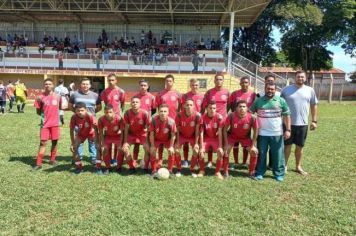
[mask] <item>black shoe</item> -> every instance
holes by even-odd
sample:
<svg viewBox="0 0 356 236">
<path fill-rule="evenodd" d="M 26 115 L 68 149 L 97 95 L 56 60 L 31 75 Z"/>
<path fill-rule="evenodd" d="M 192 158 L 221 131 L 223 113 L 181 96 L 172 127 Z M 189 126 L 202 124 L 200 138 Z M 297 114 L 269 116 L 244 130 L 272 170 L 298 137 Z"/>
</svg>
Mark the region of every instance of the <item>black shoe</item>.
<svg viewBox="0 0 356 236">
<path fill-rule="evenodd" d="M 32 168 L 32 170 L 36 171 L 42 169 L 42 166 L 34 165 Z"/>
<path fill-rule="evenodd" d="M 136 173 L 136 169 L 134 168 L 130 168 L 129 171 L 129 175 L 135 174 Z"/>
<path fill-rule="evenodd" d="M 76 174 L 80 174 L 82 171 L 82 169 L 80 168 L 76 168 L 73 173 Z"/>
<path fill-rule="evenodd" d="M 119 175 L 120 174 L 122 173 L 122 168 L 117 168 L 116 171 Z"/>
<path fill-rule="evenodd" d="M 105 169 L 102 173 L 104 174 L 102 175 L 107 175 L 111 172 L 110 171 L 109 169 Z"/>
</svg>

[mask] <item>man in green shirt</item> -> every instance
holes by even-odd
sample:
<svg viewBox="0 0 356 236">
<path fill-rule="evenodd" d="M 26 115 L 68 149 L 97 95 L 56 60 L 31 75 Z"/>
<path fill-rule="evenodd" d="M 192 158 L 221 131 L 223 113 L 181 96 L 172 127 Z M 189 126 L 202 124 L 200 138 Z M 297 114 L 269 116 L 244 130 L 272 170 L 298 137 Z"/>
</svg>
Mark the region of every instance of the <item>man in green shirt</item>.
<svg viewBox="0 0 356 236">
<path fill-rule="evenodd" d="M 272 168 L 276 181 L 283 181 L 285 172 L 284 149 L 284 139 L 288 139 L 290 137 L 291 127 L 290 112 L 286 101 L 282 98 L 275 95 L 276 91 L 276 85 L 273 83 L 267 83 L 265 86 L 265 95 L 257 99 L 252 106 L 251 109 L 252 113 L 257 113 L 257 117 L 259 128 L 259 132 L 257 142 L 257 147 L 259 152 L 259 156 L 256 169 L 256 174 L 255 176 L 256 180 L 262 180 L 266 170 L 266 157 L 269 147 L 272 160 Z M 284 132 L 283 130 L 282 121 L 286 128 Z"/>
</svg>

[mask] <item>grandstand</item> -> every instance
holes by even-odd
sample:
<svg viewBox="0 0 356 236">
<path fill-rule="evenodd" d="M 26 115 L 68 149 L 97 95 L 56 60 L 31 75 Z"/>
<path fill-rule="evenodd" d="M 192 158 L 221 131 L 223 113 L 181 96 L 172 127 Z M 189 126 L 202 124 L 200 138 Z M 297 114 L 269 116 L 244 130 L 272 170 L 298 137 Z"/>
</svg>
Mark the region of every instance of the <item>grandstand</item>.
<svg viewBox="0 0 356 236">
<path fill-rule="evenodd" d="M 243 26 L 247 27 L 253 23 L 270 1 L 266 0 L 226 0 L 194 1 L 124 0 L 120 1 L 76 0 L 53 1 L 49 0 L 9 0 L 0 2 L 0 27 L 1 31 L 0 78 L 6 81 L 20 78 L 26 83 L 32 94 L 38 93 L 44 78 L 51 77 L 56 80 L 63 77 L 67 85 L 70 81 L 76 81 L 85 76 L 91 78 L 95 89 L 105 82 L 105 76 L 112 71 L 118 75 L 121 87 L 130 93 L 136 90 L 138 79 L 147 78 L 152 83 L 152 93 L 162 89 L 164 85 L 162 81 L 165 74 L 172 73 L 177 77 L 177 90 L 186 91 L 188 87 L 187 81 L 193 76 L 199 79 L 203 91 L 212 85 L 212 79 L 215 72 L 227 71 L 226 86 L 231 89 L 236 88 L 238 81 L 234 78 L 243 75 L 254 76 L 254 71 L 233 64 L 232 44 L 227 49 L 220 40 L 221 31 L 225 27 Z M 195 51 L 199 56 L 198 71 L 193 74 L 192 56 Z M 63 68 L 59 68 L 59 61 L 63 54 Z M 226 56 L 223 52 L 224 48 L 229 52 Z M 255 79 L 256 88 L 258 83 Z"/>
</svg>

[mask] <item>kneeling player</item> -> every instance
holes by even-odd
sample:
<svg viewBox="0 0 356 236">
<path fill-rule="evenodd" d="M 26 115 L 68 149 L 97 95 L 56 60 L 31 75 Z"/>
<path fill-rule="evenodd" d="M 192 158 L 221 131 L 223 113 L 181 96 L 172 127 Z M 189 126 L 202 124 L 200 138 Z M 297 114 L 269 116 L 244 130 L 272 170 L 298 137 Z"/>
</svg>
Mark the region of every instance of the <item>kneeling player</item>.
<svg viewBox="0 0 356 236">
<path fill-rule="evenodd" d="M 40 144 L 39 150 L 38 151 L 36 165 L 32 168 L 35 170 L 41 169 L 42 165 L 42 160 L 45 154 L 46 144 L 47 140 L 51 140 L 52 142 L 50 160 L 51 165 L 55 166 L 57 162 L 56 161 L 57 145 L 60 134 L 59 121 L 59 110 L 60 100 L 59 96 L 54 93 L 53 88 L 54 87 L 52 79 L 46 79 L 44 82 L 44 93 L 37 98 L 34 105 L 36 109 L 37 114 L 41 116 Z"/>
<path fill-rule="evenodd" d="M 172 175 L 173 166 L 175 161 L 174 149 L 173 145 L 174 145 L 176 130 L 176 125 L 174 120 L 168 116 L 169 114 L 169 108 L 165 103 L 159 106 L 158 115 L 154 116 L 151 121 L 149 130 L 150 132 L 150 159 L 152 171 L 152 176 L 155 176 L 157 169 L 157 162 L 158 160 L 156 156 L 157 151 L 158 147 L 162 146 L 167 149 L 168 153 L 168 169 Z M 177 172 L 178 176 L 180 175 L 180 172 Z"/>
<path fill-rule="evenodd" d="M 119 115 L 116 115 L 112 105 L 108 104 L 105 107 L 103 116 L 99 118 L 98 122 L 99 140 L 100 148 L 106 168 L 103 174 L 108 174 L 111 167 L 112 146 L 121 153 L 122 135 L 121 131 L 123 126 L 123 122 Z M 98 155 L 97 163 L 96 165 L 98 175 L 101 173 L 101 155 Z M 118 159 L 117 166 L 118 170 L 122 167 L 122 156 L 119 152 L 116 158 Z M 134 169 L 133 164 L 131 159 L 127 160 L 130 170 Z"/>
<path fill-rule="evenodd" d="M 196 112 L 194 107 L 194 103 L 191 98 L 187 98 L 184 104 L 184 110 L 177 114 L 176 119 L 177 133 L 176 137 L 175 152 L 175 159 L 178 170 L 179 173 L 181 169 L 181 159 L 180 150 L 182 146 L 186 144 L 190 144 L 192 148 L 193 154 L 192 152 L 192 157 L 190 169 L 194 178 L 198 176 L 194 173 L 194 169 L 197 162 L 198 157 L 199 149 L 202 145 L 201 143 L 199 147 L 200 134 L 201 132 L 200 127 L 202 123 L 201 121 L 201 117 L 200 113 Z"/>
<path fill-rule="evenodd" d="M 202 148 L 200 152 L 200 161 L 199 159 L 200 172 L 197 177 L 203 177 L 205 173 L 205 163 L 204 158 L 205 152 L 210 151 L 217 153 L 217 158 L 216 165 L 215 174 L 218 179 L 224 179 L 220 172 L 222 164 L 223 153 L 222 144 L 223 139 L 222 134 L 223 122 L 223 118 L 220 114 L 216 113 L 216 102 L 212 100 L 208 104 L 207 108 L 207 112 L 202 116 L 202 120 L 203 124 L 202 123 L 203 134 L 201 137 L 203 144 Z"/>
<path fill-rule="evenodd" d="M 90 115 L 87 110 L 86 104 L 82 102 L 75 103 L 75 114 L 71 117 L 70 126 L 70 130 L 71 146 L 70 148 L 73 154 L 73 158 L 76 166 L 74 173 L 79 174 L 82 170 L 82 163 L 78 151 L 78 146 L 82 143 L 87 139 L 92 141 L 96 141 L 95 138 L 95 132 L 94 130 L 97 126 L 97 122 L 94 116 Z M 76 134 L 75 136 L 75 130 L 77 127 Z"/>
<path fill-rule="evenodd" d="M 135 148 L 138 145 L 142 145 L 145 152 L 144 161 L 144 168 L 145 172 L 148 172 L 149 159 L 148 155 L 149 147 L 147 143 L 147 130 L 150 122 L 149 120 L 149 116 L 148 112 L 140 108 L 140 99 L 137 97 L 133 97 L 131 100 L 131 109 L 127 110 L 124 115 L 124 122 L 125 126 L 124 131 L 123 145 L 122 149 L 127 160 L 132 159 L 130 152 L 130 145 L 134 145 Z M 134 162 L 134 167 L 136 164 Z"/>
<path fill-rule="evenodd" d="M 249 173 L 252 178 L 256 169 L 258 151 L 256 147 L 257 138 L 258 132 L 258 125 L 257 120 L 252 114 L 247 111 L 247 102 L 244 100 L 239 100 L 236 105 L 236 112 L 230 113 L 225 122 L 224 133 L 225 153 L 223 163 L 224 175 L 228 176 L 229 155 L 235 143 L 240 143 L 242 147 L 246 149 L 250 154 L 250 158 Z M 253 137 L 251 140 L 251 130 L 253 130 Z"/>
</svg>

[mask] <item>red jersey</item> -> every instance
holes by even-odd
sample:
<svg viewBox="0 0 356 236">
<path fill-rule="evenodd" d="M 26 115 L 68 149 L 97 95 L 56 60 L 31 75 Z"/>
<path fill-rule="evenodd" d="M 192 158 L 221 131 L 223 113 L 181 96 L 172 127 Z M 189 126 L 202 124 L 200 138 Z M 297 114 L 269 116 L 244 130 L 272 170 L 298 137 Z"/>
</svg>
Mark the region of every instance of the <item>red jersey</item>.
<svg viewBox="0 0 356 236">
<path fill-rule="evenodd" d="M 121 128 L 122 130 L 123 124 L 123 122 L 121 118 L 117 115 L 116 114 L 112 121 L 109 121 L 104 114 L 103 116 L 99 118 L 98 123 L 98 129 L 104 131 L 105 139 L 106 137 L 115 138 L 119 138 L 120 135 L 118 133 Z"/>
<path fill-rule="evenodd" d="M 136 114 L 130 109 L 125 112 L 124 117 L 124 123 L 129 125 L 129 135 L 138 136 L 146 136 L 147 132 L 146 128 L 148 128 L 150 123 L 149 116 L 148 112 L 142 109 L 139 110 L 137 114 Z"/>
<path fill-rule="evenodd" d="M 217 140 L 218 136 L 217 133 L 219 128 L 223 128 L 224 126 L 224 121 L 222 116 L 218 113 L 216 113 L 213 117 L 209 117 L 206 112 L 202 117 L 202 125 L 204 137 L 211 138 L 216 138 Z"/>
<path fill-rule="evenodd" d="M 161 121 L 158 115 L 157 115 L 152 118 L 149 129 L 150 132 L 154 132 L 155 136 L 155 141 L 162 142 L 168 142 L 170 139 L 173 132 L 173 136 L 176 132 L 176 125 L 173 119 L 169 117 L 168 118 L 166 121 Z"/>
<path fill-rule="evenodd" d="M 149 115 L 151 115 L 151 113 L 152 109 L 156 108 L 155 96 L 148 92 L 145 94 L 139 93 L 133 96 L 140 98 L 140 108 L 148 112 Z"/>
<path fill-rule="evenodd" d="M 191 91 L 183 95 L 181 101 L 181 105 L 183 106 L 188 98 L 192 99 L 194 103 L 195 111 L 200 112 L 204 97 L 204 95 L 199 93 L 195 94 L 194 95 Z"/>
<path fill-rule="evenodd" d="M 41 109 L 41 127 L 43 128 L 56 127 L 60 125 L 59 112 L 60 98 L 57 94 L 53 93 L 49 95 L 43 94 L 39 95 L 40 101 L 36 100 L 33 106 L 37 109 Z"/>
<path fill-rule="evenodd" d="M 169 117 L 175 119 L 177 113 L 179 108 L 179 104 L 181 99 L 181 97 L 180 93 L 174 90 L 171 90 L 169 91 L 165 89 L 163 90 L 157 94 L 156 99 L 156 107 L 158 108 L 161 104 L 165 104 L 168 105 L 169 109 Z"/>
<path fill-rule="evenodd" d="M 250 139 L 251 137 L 251 128 L 258 128 L 258 125 L 257 120 L 251 113 L 247 113 L 245 117 L 241 118 L 239 116 L 237 113 L 238 112 L 234 112 L 229 114 L 225 121 L 225 126 L 228 130 L 228 136 L 234 139 L 241 140 L 246 139 Z"/>
<path fill-rule="evenodd" d="M 228 90 L 223 88 L 220 90 L 215 89 L 217 88 L 212 88 L 205 93 L 203 103 L 202 105 L 205 109 L 208 105 L 209 101 L 213 100 L 216 102 L 217 112 L 225 118 L 227 115 L 227 108 L 230 94 Z"/>
<path fill-rule="evenodd" d="M 201 117 L 200 113 L 196 112 L 195 112 L 188 117 L 187 116 L 184 110 L 183 112 L 178 113 L 175 120 L 177 128 L 179 128 L 179 132 L 180 136 L 181 136 L 188 139 L 191 138 L 195 138 L 195 126 L 198 125 L 200 126 L 202 124 Z"/>
<path fill-rule="evenodd" d="M 109 104 L 113 106 L 113 109 L 115 113 L 116 114 L 120 116 L 121 116 L 121 112 L 120 114 L 121 109 L 121 105 L 125 103 L 125 92 L 121 88 L 117 87 L 113 89 L 111 88 L 107 88 L 100 94 L 100 98 L 105 104 L 105 105 Z"/>
<path fill-rule="evenodd" d="M 241 100 L 245 100 L 247 102 L 247 106 L 249 109 L 252 105 L 256 97 L 256 95 L 254 92 L 250 91 L 244 92 L 241 90 L 236 90 L 230 95 L 229 99 L 229 103 L 233 112 L 236 111 L 236 103 Z"/>
<path fill-rule="evenodd" d="M 71 118 L 70 125 L 70 129 L 75 129 L 77 126 L 77 135 L 81 137 L 94 137 L 95 135 L 94 128 L 97 124 L 96 118 L 94 116 L 87 114 L 84 118 L 80 118 L 78 115 L 74 114 L 73 115 Z"/>
</svg>

